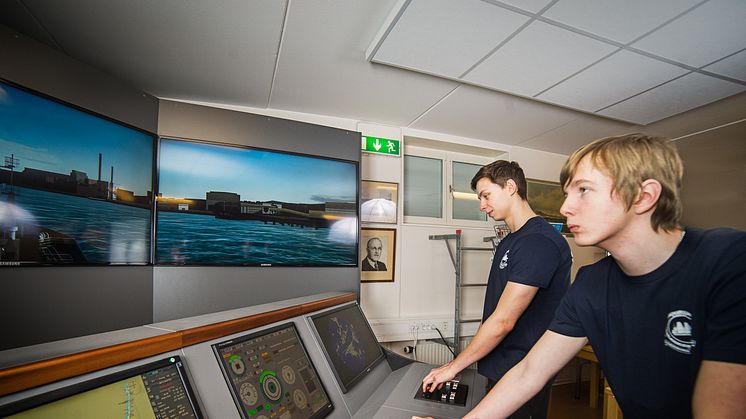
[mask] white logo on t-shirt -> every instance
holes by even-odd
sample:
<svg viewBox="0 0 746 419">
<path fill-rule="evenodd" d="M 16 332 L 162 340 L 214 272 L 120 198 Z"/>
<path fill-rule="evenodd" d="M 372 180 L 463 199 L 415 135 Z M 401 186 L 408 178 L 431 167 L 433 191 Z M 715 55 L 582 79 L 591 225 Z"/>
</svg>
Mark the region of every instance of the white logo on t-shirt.
<svg viewBox="0 0 746 419">
<path fill-rule="evenodd" d="M 503 256 L 499 264 L 499 269 L 503 270 L 506 266 L 507 268 L 508 258 L 508 254 L 510 250 L 507 250 Z"/>
<path fill-rule="evenodd" d="M 683 310 L 676 310 L 668 313 L 664 341 L 664 345 L 678 352 L 685 354 L 691 354 L 692 350 L 696 345 L 696 340 L 693 339 L 692 326 L 692 316 L 690 312 Z"/>
</svg>

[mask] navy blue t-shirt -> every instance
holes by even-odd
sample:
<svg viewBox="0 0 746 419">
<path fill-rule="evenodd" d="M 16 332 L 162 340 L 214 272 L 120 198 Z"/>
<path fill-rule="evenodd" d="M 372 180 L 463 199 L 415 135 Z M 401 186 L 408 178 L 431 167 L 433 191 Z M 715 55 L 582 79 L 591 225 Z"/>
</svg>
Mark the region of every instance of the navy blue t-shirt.
<svg viewBox="0 0 746 419">
<path fill-rule="evenodd" d="M 538 292 L 510 332 L 497 347 L 478 362 L 478 372 L 486 377 L 497 380 L 522 359 L 546 330 L 555 313 L 556 308 L 570 285 L 570 272 L 572 257 L 567 240 L 542 218 L 537 216 L 530 219 L 518 230 L 507 235 L 498 245 L 492 264 L 486 292 L 483 313 L 483 322 L 493 313 L 508 281 L 538 287 Z"/>
<path fill-rule="evenodd" d="M 598 358 L 625 418 L 692 418 L 691 401 L 697 374 L 702 360 L 707 360 L 746 364 L 746 233 L 730 229 L 710 230 L 686 229 L 686 233 L 674 254 L 660 267 L 646 275 L 627 276 L 610 256 L 580 270 L 573 285 L 561 304 L 549 329 L 562 335 L 588 338 Z"/>
</svg>

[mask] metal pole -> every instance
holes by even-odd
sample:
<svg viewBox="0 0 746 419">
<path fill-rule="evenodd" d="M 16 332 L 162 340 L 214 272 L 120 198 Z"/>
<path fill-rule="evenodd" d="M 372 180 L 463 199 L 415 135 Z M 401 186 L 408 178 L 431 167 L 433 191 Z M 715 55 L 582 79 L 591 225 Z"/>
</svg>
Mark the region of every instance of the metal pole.
<svg viewBox="0 0 746 419">
<path fill-rule="evenodd" d="M 455 239 L 456 243 L 455 274 L 456 278 L 455 291 L 455 306 L 454 329 L 454 352 L 456 356 L 460 353 L 460 322 L 461 316 L 460 312 L 461 298 L 461 258 L 462 254 L 461 245 L 461 231 L 457 230 Z"/>
</svg>

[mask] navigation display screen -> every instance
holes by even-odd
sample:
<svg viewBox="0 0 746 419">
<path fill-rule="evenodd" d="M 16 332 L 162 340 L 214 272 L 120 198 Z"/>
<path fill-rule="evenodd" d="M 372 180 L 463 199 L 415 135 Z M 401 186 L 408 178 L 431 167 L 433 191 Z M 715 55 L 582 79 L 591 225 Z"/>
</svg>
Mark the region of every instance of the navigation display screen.
<svg viewBox="0 0 746 419">
<path fill-rule="evenodd" d="M 305 418 L 316 419 L 325 417 L 333 410 L 333 406 L 301 341 L 294 325 L 291 323 L 213 345 L 213 350 L 217 357 L 235 402 L 242 417 L 256 419 L 290 419 Z"/>
<path fill-rule="evenodd" d="M 0 407 L 0 417 L 17 418 L 93 419 L 104 418 L 155 418 L 160 419 L 183 418 L 203 418 L 202 414 L 188 380 L 181 360 L 177 355 L 159 361 L 46 393 L 5 406 Z"/>
<path fill-rule="evenodd" d="M 357 304 L 352 304 L 326 312 L 311 317 L 312 323 L 343 392 L 347 392 L 370 372 L 374 366 L 385 357 L 375 336 L 361 310 Z"/>
</svg>

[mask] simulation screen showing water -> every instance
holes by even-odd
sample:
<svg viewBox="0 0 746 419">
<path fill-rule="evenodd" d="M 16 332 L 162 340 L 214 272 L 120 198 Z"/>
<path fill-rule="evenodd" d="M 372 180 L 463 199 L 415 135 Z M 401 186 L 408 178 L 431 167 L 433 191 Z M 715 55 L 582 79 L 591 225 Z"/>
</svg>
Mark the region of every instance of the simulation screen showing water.
<svg viewBox="0 0 746 419">
<path fill-rule="evenodd" d="M 0 417 L 19 418 L 91 419 L 106 418 L 154 418 L 158 419 L 201 418 L 202 414 L 185 373 L 182 361 L 179 357 L 171 357 L 153 363 L 47 393 L 0 408 Z"/>
<path fill-rule="evenodd" d="M 379 344 L 360 308 L 357 304 L 352 304 L 331 311 L 312 316 L 312 323 L 343 392 L 347 392 L 368 374 L 376 364 L 382 360 L 384 356 Z"/>
<path fill-rule="evenodd" d="M 160 142 L 157 220 L 156 263 L 160 264 L 183 265 L 313 266 L 357 266 L 358 169 L 354 162 L 241 147 L 162 138 Z"/>
<path fill-rule="evenodd" d="M 152 187 L 155 136 L 0 81 L 0 197 L 0 266 L 86 264 L 150 264 Z"/>
<path fill-rule="evenodd" d="M 217 357 L 239 412 L 243 418 L 262 419 L 278 418 L 283 419 L 297 419 L 301 418 L 318 419 L 326 416 L 332 411 L 333 406 L 309 358 L 293 324 L 288 324 L 257 333 L 213 345 L 213 349 Z"/>
</svg>

